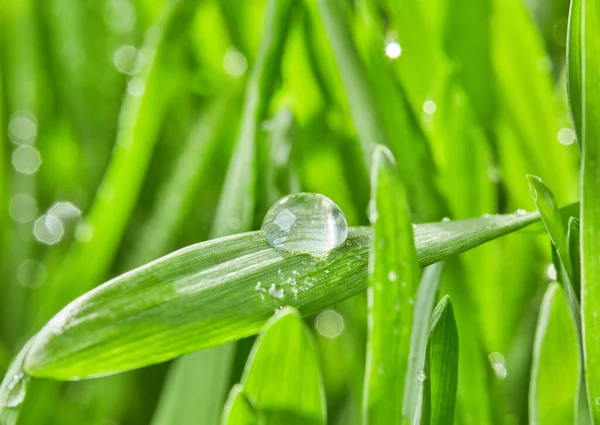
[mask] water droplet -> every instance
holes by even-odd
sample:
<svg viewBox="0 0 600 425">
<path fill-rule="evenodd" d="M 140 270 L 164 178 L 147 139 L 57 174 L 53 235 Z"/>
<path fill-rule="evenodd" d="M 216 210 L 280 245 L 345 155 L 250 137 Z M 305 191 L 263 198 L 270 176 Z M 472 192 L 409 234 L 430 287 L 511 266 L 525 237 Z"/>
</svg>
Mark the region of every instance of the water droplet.
<svg viewBox="0 0 600 425">
<path fill-rule="evenodd" d="M 58 243 L 64 235 L 64 228 L 60 219 L 55 216 L 50 214 L 40 216 L 35 222 L 33 231 L 35 238 L 40 242 L 47 245 L 52 245 Z"/>
<path fill-rule="evenodd" d="M 519 216 L 523 216 L 527 214 L 527 211 L 523 209 L 517 209 L 515 212 L 516 215 Z"/>
<path fill-rule="evenodd" d="M 436 111 L 437 107 L 436 103 L 432 100 L 428 98 L 423 104 L 422 108 L 424 113 L 430 115 L 434 114 Z"/>
<path fill-rule="evenodd" d="M 448 217 L 443 217 L 442 220 L 442 222 L 449 222 L 452 220 Z"/>
<path fill-rule="evenodd" d="M 546 270 L 546 273 L 549 278 L 554 281 L 557 279 L 557 272 L 556 268 L 554 264 L 549 264 Z"/>
<path fill-rule="evenodd" d="M 596 397 L 594 401 L 594 403 L 598 406 L 600 406 L 600 397 Z"/>
<path fill-rule="evenodd" d="M 130 45 L 123 45 L 114 54 L 113 62 L 118 71 L 125 74 L 130 75 L 136 74 L 141 70 L 144 62 L 142 52 Z"/>
<path fill-rule="evenodd" d="M 422 368 L 417 371 L 417 378 L 420 380 L 418 381 L 424 382 L 427 378 L 424 369 L 423 370 Z"/>
<path fill-rule="evenodd" d="M 277 288 L 274 283 L 269 289 L 269 294 L 274 298 L 279 299 L 283 298 L 284 294 L 284 290 L 280 288 Z"/>
<path fill-rule="evenodd" d="M 505 364 L 505 360 L 504 356 L 500 353 L 494 352 L 489 355 L 489 360 L 492 367 L 497 378 L 501 380 L 505 379 L 507 375 L 507 369 Z"/>
<path fill-rule="evenodd" d="M 12 163 L 15 169 L 19 172 L 25 174 L 32 174 L 37 171 L 41 164 L 41 158 L 40 154 L 38 150 L 31 146 L 27 146 L 23 145 L 15 149 L 12 156 Z"/>
<path fill-rule="evenodd" d="M 222 64 L 224 69 L 226 73 L 234 77 L 239 77 L 245 74 L 248 64 L 246 59 L 244 55 L 235 49 L 228 49 L 223 58 Z"/>
<path fill-rule="evenodd" d="M 136 97 L 140 97 L 144 94 L 146 87 L 145 83 L 142 79 L 138 78 L 134 78 L 129 81 L 129 82 L 127 86 L 127 92 L 132 96 Z"/>
<path fill-rule="evenodd" d="M 340 208 L 332 201 L 323 195 L 311 193 L 297 193 L 285 197 L 276 202 L 267 213 L 263 221 L 261 229 L 270 245 L 275 248 L 290 252 L 318 255 L 325 254 L 346 241 L 348 233 L 348 226 L 344 215 Z"/>
<path fill-rule="evenodd" d="M 16 111 L 11 117 L 8 128 L 8 133 L 9 137 L 14 143 L 22 145 L 28 145 L 33 143 L 37 135 L 37 121 L 34 115 L 26 111 Z"/>
<path fill-rule="evenodd" d="M 24 400 L 29 377 L 25 376 L 25 375 L 21 373 L 14 376 L 7 386 L 8 395 L 5 403 L 7 407 L 12 408 L 19 406 Z"/>
<path fill-rule="evenodd" d="M 410 305 L 414 305 L 415 301 L 413 298 L 409 298 L 408 301 Z"/>
<path fill-rule="evenodd" d="M 388 43 L 385 47 L 385 53 L 388 58 L 392 59 L 396 59 L 401 55 L 402 51 L 400 44 L 395 41 L 393 41 Z"/>
<path fill-rule="evenodd" d="M 37 203 L 35 199 L 30 196 L 26 194 L 18 194 L 13 197 L 10 201 L 9 206 L 9 213 L 12 218 L 16 221 L 21 223 L 25 223 L 29 222 L 34 219 L 37 213 Z"/>
<path fill-rule="evenodd" d="M 397 276 L 395 272 L 394 271 L 390 271 L 388 274 L 388 279 L 393 282 L 397 280 Z"/>
<path fill-rule="evenodd" d="M 326 310 L 321 313 L 317 316 L 315 326 L 320 335 L 330 339 L 333 339 L 337 337 L 343 332 L 345 325 L 343 317 L 340 314 L 333 310 Z"/>
<path fill-rule="evenodd" d="M 568 146 L 573 144 L 576 138 L 576 136 L 573 130 L 569 128 L 562 128 L 558 131 L 557 136 L 557 138 L 559 142 L 563 145 Z"/>
</svg>

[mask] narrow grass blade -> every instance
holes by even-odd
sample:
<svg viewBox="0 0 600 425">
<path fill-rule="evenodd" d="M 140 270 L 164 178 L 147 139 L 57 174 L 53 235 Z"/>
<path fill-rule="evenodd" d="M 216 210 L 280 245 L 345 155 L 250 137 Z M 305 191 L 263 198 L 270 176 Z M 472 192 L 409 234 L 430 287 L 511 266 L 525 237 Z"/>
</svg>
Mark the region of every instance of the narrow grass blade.
<svg viewBox="0 0 600 425">
<path fill-rule="evenodd" d="M 270 0 L 267 5 L 265 30 L 258 55 L 246 88 L 241 123 L 232 160 L 229 166 L 212 229 L 213 237 L 225 236 L 237 231 L 248 231 L 254 227 L 254 215 L 256 207 L 256 156 L 257 140 L 260 123 L 264 117 L 267 105 L 274 88 L 274 77 L 280 64 L 293 4 L 290 0 Z M 210 411 L 216 412 L 215 408 L 220 409 L 225 397 L 225 383 L 229 381 L 230 365 L 222 361 L 213 371 L 211 385 L 220 387 L 220 391 L 216 390 L 208 392 L 195 404 L 171 406 L 165 410 L 165 424 L 175 421 L 183 425 L 180 417 L 184 411 L 189 412 L 190 424 L 194 423 L 198 411 L 202 415 L 208 415 Z M 169 399 L 175 398 L 185 389 L 187 376 L 205 368 L 214 356 L 231 359 L 234 348 L 229 344 L 202 352 L 182 365 L 182 372 L 174 378 L 171 388 L 167 388 L 163 396 Z M 217 423 L 217 416 L 213 414 L 211 418 L 206 418 L 207 423 Z"/>
<path fill-rule="evenodd" d="M 240 230 L 251 230 L 254 226 L 255 199 L 256 183 L 256 158 L 257 140 L 260 124 L 264 117 L 268 103 L 275 86 L 284 46 L 290 24 L 294 3 L 290 0 L 270 0 L 267 6 L 266 29 L 260 49 L 247 86 L 239 133 L 234 154 L 229 166 L 220 201 L 217 210 L 213 230 L 213 236 L 217 237 L 233 233 Z"/>
<path fill-rule="evenodd" d="M 208 349 L 179 359 L 171 368 L 158 406 L 152 421 L 152 425 L 192 424 L 202 423 L 207 424 L 217 424 L 221 413 L 221 404 L 214 399 L 215 395 L 226 394 L 233 356 L 233 350 L 222 350 Z"/>
<path fill-rule="evenodd" d="M 240 384 L 236 384 L 232 389 L 224 409 L 221 425 L 257 425 L 259 424 L 257 415 L 247 396 L 243 393 L 243 386 Z"/>
<path fill-rule="evenodd" d="M 185 248 L 118 277 L 80 297 L 62 310 L 36 336 L 26 362 L 26 370 L 34 376 L 62 379 L 74 379 L 108 374 L 140 367 L 255 334 L 276 308 L 282 305 L 293 305 L 304 315 L 314 314 L 366 290 L 368 255 L 371 248 L 371 233 L 368 228 L 351 228 L 347 242 L 323 257 L 289 253 L 271 248 L 261 232 L 253 232 L 212 240 Z M 537 214 L 486 217 L 468 220 L 417 225 L 414 230 L 417 255 L 421 266 L 427 266 L 524 227 L 538 219 Z M 289 279 L 302 285 L 306 290 L 293 294 Z M 270 293 L 270 287 L 283 290 Z"/>
<path fill-rule="evenodd" d="M 410 336 L 413 322 L 414 303 L 419 282 L 420 269 L 416 254 L 410 213 L 407 203 L 406 194 L 396 170 L 395 159 L 388 149 L 380 145 L 374 150 L 371 183 L 372 190 L 370 219 L 373 230 L 373 241 L 369 259 L 368 302 L 369 309 L 368 326 L 367 358 L 364 388 L 363 411 L 363 424 L 402 424 L 404 391 L 409 353 Z"/>
<path fill-rule="evenodd" d="M 295 425 L 324 425 L 326 421 L 325 397 L 314 343 L 310 334 L 297 311 L 291 308 L 285 308 L 277 313 L 263 328 L 248 359 L 241 383 L 244 391 L 261 418 L 261 423 L 268 425 L 286 424 Z"/>
<path fill-rule="evenodd" d="M 451 303 L 447 296 L 440 301 L 433 314 L 432 324 L 428 339 L 424 365 L 419 377 L 423 380 L 420 419 L 420 425 L 452 425 L 454 421 L 454 413 L 458 373 L 458 332 Z"/>
<path fill-rule="evenodd" d="M 579 398 L 580 362 L 580 349 L 575 321 L 566 297 L 560 285 L 556 283 L 552 283 L 547 290 L 542 303 L 535 337 L 529 396 L 529 424 L 534 425 L 549 425 L 578 424 L 576 414 Z"/>
<path fill-rule="evenodd" d="M 568 301 L 574 315 L 578 318 L 580 309 L 579 298 L 572 283 L 574 274 L 573 269 L 580 267 L 571 263 L 568 235 L 563 223 L 562 215 L 555 201 L 553 193 L 550 190 L 539 177 L 528 175 L 530 189 L 534 201 L 553 244 L 557 255 L 560 261 L 556 267 L 557 273 L 562 276 L 560 280 L 562 284 Z"/>
<path fill-rule="evenodd" d="M 0 424 L 5 425 L 16 425 L 18 420 L 21 409 L 26 396 L 28 386 L 31 378 L 26 373 L 23 368 L 24 361 L 31 344 L 31 339 L 22 349 L 10 365 L 0 386 Z"/>
<path fill-rule="evenodd" d="M 409 424 L 414 424 L 414 418 L 418 403 L 418 399 L 421 383 L 418 377 L 418 372 L 423 364 L 426 350 L 427 338 L 436 295 L 444 265 L 441 261 L 424 269 L 417 293 L 414 310 L 414 317 L 410 343 L 410 352 L 406 377 L 403 408 Z"/>
<path fill-rule="evenodd" d="M 571 283 L 579 301 L 581 292 L 581 286 L 580 243 L 580 235 L 579 220 L 571 216 L 568 223 L 568 232 L 569 256 L 571 264 L 573 276 L 572 275 Z"/>
<path fill-rule="evenodd" d="M 567 53 L 567 85 L 571 116 L 573 121 L 573 126 L 576 134 L 579 147 L 581 150 L 582 136 L 582 108 L 583 104 L 582 93 L 582 76 L 583 72 L 582 65 L 582 5 L 584 0 L 571 0 L 570 5 L 568 34 Z"/>
<path fill-rule="evenodd" d="M 569 40 L 570 54 L 578 54 L 575 49 L 579 49 L 581 64 L 581 75 L 570 74 L 569 79 L 581 78 L 581 105 L 571 104 L 573 112 L 581 106 L 581 138 L 582 156 L 581 179 L 581 287 L 582 293 L 581 297 L 583 325 L 585 370 L 589 403 L 591 407 L 593 423 L 600 423 L 600 239 L 599 235 L 600 223 L 600 146 L 600 79 L 597 72 L 600 67 L 600 3 L 596 1 L 583 0 L 575 3 L 571 13 L 575 16 L 580 13 L 579 28 L 571 27 L 571 35 L 579 34 L 581 44 L 577 46 L 577 35 Z M 577 23 L 578 19 L 573 17 L 571 24 Z M 581 9 L 574 9 L 577 4 Z"/>
</svg>

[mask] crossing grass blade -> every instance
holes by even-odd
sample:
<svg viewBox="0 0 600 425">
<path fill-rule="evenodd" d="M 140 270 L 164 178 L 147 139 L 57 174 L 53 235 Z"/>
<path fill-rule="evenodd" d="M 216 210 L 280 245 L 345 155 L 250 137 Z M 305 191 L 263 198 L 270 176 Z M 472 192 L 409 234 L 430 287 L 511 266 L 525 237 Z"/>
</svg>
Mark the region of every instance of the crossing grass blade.
<svg viewBox="0 0 600 425">
<path fill-rule="evenodd" d="M 569 45 L 570 72 L 569 79 L 573 81 L 571 88 L 571 109 L 577 127 L 577 112 L 581 110 L 581 145 L 582 155 L 581 178 L 581 226 L 580 230 L 581 242 L 581 299 L 585 370 L 588 398 L 592 413 L 593 423 L 600 423 L 600 398 L 600 238 L 598 232 L 600 228 L 600 160 L 600 81 L 597 74 L 600 64 L 600 4 L 596 1 L 583 0 L 573 2 L 571 13 L 571 23 Z M 576 79 L 581 80 L 581 99 L 577 97 Z"/>
<path fill-rule="evenodd" d="M 64 308 L 38 334 L 26 359 L 26 370 L 34 376 L 58 379 L 75 379 L 109 374 L 164 361 L 191 352 L 232 341 L 256 333 L 275 307 L 288 304 L 294 306 L 304 315 L 314 314 L 364 291 L 366 287 L 368 253 L 371 248 L 371 233 L 368 228 L 350 228 L 347 242 L 322 258 L 279 251 L 269 246 L 261 232 L 253 232 L 212 240 L 185 248 L 118 277 L 87 293 Z M 417 257 L 421 266 L 429 265 L 526 226 L 539 219 L 537 214 L 519 215 L 514 214 L 418 225 L 414 228 Z M 255 289 L 258 281 L 263 289 L 284 284 L 289 276 L 300 282 L 307 280 L 312 286 L 295 296 L 286 290 L 284 299 L 272 298 Z"/>
<path fill-rule="evenodd" d="M 247 396 L 243 392 L 243 386 L 240 384 L 236 384 L 232 389 L 224 409 L 222 418 L 221 425 L 258 425 L 258 418 L 256 413 Z"/>
<path fill-rule="evenodd" d="M 363 424 L 400 424 L 404 421 L 403 408 L 404 390 L 410 347 L 410 337 L 413 321 L 414 302 L 419 282 L 420 269 L 416 254 L 410 213 L 407 202 L 405 190 L 396 171 L 395 159 L 388 149 L 380 145 L 374 150 L 371 183 L 372 190 L 371 201 L 371 223 L 373 230 L 373 241 L 369 259 L 368 298 L 369 315 L 368 320 L 367 358 L 364 388 L 363 411 Z"/>
<path fill-rule="evenodd" d="M 548 288 L 542 302 L 535 338 L 529 395 L 529 423 L 533 425 L 553 425 L 577 423 L 577 410 L 579 398 L 580 364 L 580 348 L 575 321 L 573 314 L 564 292 L 558 283 L 552 283 Z"/>
<path fill-rule="evenodd" d="M 247 361 L 241 384 L 244 393 L 250 401 L 260 419 L 260 424 L 275 425 L 284 423 L 292 425 L 324 425 L 326 421 L 325 397 L 314 343 L 310 334 L 297 311 L 288 307 L 277 312 L 264 326 Z"/>
<path fill-rule="evenodd" d="M 408 423 L 413 425 L 415 413 L 418 405 L 418 400 L 421 383 L 418 378 L 418 371 L 423 365 L 426 349 L 427 340 L 429 328 L 439 283 L 443 269 L 445 263 L 441 262 L 432 265 L 424 269 L 417 293 L 415 302 L 413 326 L 411 334 L 410 345 L 410 357 L 409 355 L 404 396 L 403 410 L 408 418 Z"/>
<path fill-rule="evenodd" d="M 454 413 L 458 375 L 458 332 L 451 303 L 447 295 L 438 304 L 433 314 L 431 329 L 429 333 L 424 365 L 421 373 L 423 378 L 420 418 L 420 425 L 452 425 L 454 421 Z"/>
</svg>

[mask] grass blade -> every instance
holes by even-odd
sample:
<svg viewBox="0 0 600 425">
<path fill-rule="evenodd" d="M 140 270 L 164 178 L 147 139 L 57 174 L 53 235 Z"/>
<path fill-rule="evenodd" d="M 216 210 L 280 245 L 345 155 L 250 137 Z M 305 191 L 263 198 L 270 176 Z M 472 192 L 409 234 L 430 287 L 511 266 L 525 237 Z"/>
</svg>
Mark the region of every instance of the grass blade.
<svg viewBox="0 0 600 425">
<path fill-rule="evenodd" d="M 131 369 L 163 361 L 204 348 L 221 344 L 254 334 L 278 306 L 292 304 L 304 315 L 310 315 L 332 306 L 365 290 L 371 235 L 368 228 L 351 228 L 347 242 L 323 257 L 283 252 L 269 246 L 261 232 L 251 232 L 205 242 L 185 248 L 118 277 L 75 300 L 55 316 L 39 333 L 26 360 L 26 369 L 34 376 L 62 379 L 71 379 L 103 375 Z M 516 214 L 415 226 L 415 242 L 420 266 L 429 265 L 526 226 L 538 219 L 537 214 L 521 215 Z M 305 283 L 306 289 L 295 296 L 287 285 L 288 278 Z M 260 281 L 260 288 L 283 288 L 283 297 L 271 296 L 255 288 Z"/>
<path fill-rule="evenodd" d="M 388 149 L 380 145 L 375 150 L 373 156 L 371 209 L 371 224 L 373 228 L 373 241 L 369 262 L 368 306 L 369 304 L 367 355 L 364 389 L 363 424 L 401 424 L 403 420 L 403 407 L 404 391 L 409 353 L 410 334 L 412 329 L 414 300 L 419 282 L 420 269 L 416 254 L 410 213 L 407 203 L 405 190 L 401 183 L 395 167 L 395 159 Z"/>
<path fill-rule="evenodd" d="M 425 355 L 428 333 L 430 326 L 430 321 L 434 307 L 434 303 L 444 264 L 440 262 L 427 267 L 424 271 L 418 289 L 415 303 L 413 324 L 410 343 L 410 353 L 407 370 L 406 379 L 403 410 L 407 416 L 409 425 L 414 423 L 414 417 L 418 403 L 418 399 L 421 383 L 418 378 L 418 371 L 423 364 Z"/>
<path fill-rule="evenodd" d="M 594 423 L 600 423 L 600 238 L 597 233 L 600 228 L 600 169 L 598 165 L 600 158 L 600 81 L 597 74 L 600 64 L 600 4 L 596 1 L 582 0 L 573 4 L 569 44 L 570 48 L 570 56 L 580 54 L 581 68 L 580 75 L 569 74 L 570 79 L 581 78 L 581 105 L 571 103 L 572 112 L 581 107 L 581 138 L 582 156 L 581 179 L 581 291 L 585 369 L 588 397 Z M 571 102 L 577 99 L 571 95 Z"/>
<path fill-rule="evenodd" d="M 420 425 L 452 425 L 454 421 L 454 412 L 458 374 L 458 332 L 451 303 L 447 295 L 440 302 L 433 313 L 431 329 L 429 335 L 422 374 L 423 379 L 422 392 L 422 401 L 420 419 Z"/>
<path fill-rule="evenodd" d="M 172 365 L 156 411 L 152 421 L 152 425 L 188 424 L 195 424 L 199 422 L 206 424 L 217 424 L 220 416 L 222 405 L 214 400 L 214 395 L 226 393 L 229 382 L 229 373 L 231 366 L 233 354 L 233 350 L 222 350 L 208 349 L 182 358 Z"/>
<path fill-rule="evenodd" d="M 25 399 L 27 391 L 30 381 L 30 377 L 23 371 L 23 364 L 27 353 L 31 344 L 30 340 L 18 354 L 9 367 L 5 376 L 0 385 L 0 424 L 5 425 L 14 425 L 17 423 L 21 408 Z"/>
<path fill-rule="evenodd" d="M 326 423 L 325 397 L 314 343 L 310 334 L 297 311 L 291 308 L 285 308 L 277 313 L 263 328 L 248 359 L 241 384 L 244 392 L 251 401 L 263 424 L 317 425 Z"/>
<path fill-rule="evenodd" d="M 576 410 L 579 398 L 580 360 L 579 343 L 575 321 L 566 297 L 559 284 L 554 283 L 549 286 L 542 302 L 535 338 L 529 397 L 529 423 L 533 425 L 546 425 L 578 423 L 576 419 Z"/>
<path fill-rule="evenodd" d="M 258 418 L 256 413 L 247 396 L 243 392 L 243 386 L 240 384 L 236 384 L 231 391 L 223 413 L 222 425 L 258 425 Z"/>
<path fill-rule="evenodd" d="M 582 93 L 582 75 L 583 71 L 582 66 L 582 4 L 583 0 L 571 0 L 570 5 L 568 34 L 567 53 L 567 86 L 571 116 L 579 147 L 581 150 L 582 136 L 582 108 L 583 104 Z"/>
</svg>

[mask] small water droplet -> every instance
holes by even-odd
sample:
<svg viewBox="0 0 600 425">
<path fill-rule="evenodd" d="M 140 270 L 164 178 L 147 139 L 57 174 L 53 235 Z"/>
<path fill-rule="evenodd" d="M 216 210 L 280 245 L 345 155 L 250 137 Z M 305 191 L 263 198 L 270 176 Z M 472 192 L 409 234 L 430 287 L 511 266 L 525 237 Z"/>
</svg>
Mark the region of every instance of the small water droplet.
<svg viewBox="0 0 600 425">
<path fill-rule="evenodd" d="M 339 336 L 343 331 L 345 326 L 344 319 L 340 314 L 333 310 L 325 310 L 317 316 L 315 326 L 320 335 L 330 339 L 333 339 Z"/>
<path fill-rule="evenodd" d="M 13 408 L 18 406 L 23 403 L 25 397 L 26 389 L 29 378 L 21 373 L 13 376 L 12 380 L 8 383 L 7 387 L 8 393 L 7 398 L 5 403 L 6 407 Z"/>
<path fill-rule="evenodd" d="M 388 274 L 388 279 L 392 282 L 396 281 L 397 280 L 397 276 L 395 272 L 394 271 L 390 271 Z"/>
<path fill-rule="evenodd" d="M 554 264 L 549 264 L 546 270 L 546 273 L 549 278 L 554 281 L 557 279 L 557 272 L 556 268 Z"/>
<path fill-rule="evenodd" d="M 422 368 L 417 371 L 417 378 L 420 380 L 418 381 L 424 382 L 427 378 L 424 369 L 423 370 Z"/>
<path fill-rule="evenodd" d="M 600 397 L 596 397 L 594 401 L 594 403 L 598 406 L 600 406 Z"/>
<path fill-rule="evenodd" d="M 443 217 L 442 220 L 442 222 L 449 222 L 452 220 L 448 217 Z"/>
<path fill-rule="evenodd" d="M 340 208 L 332 201 L 323 195 L 311 193 L 297 193 L 285 197 L 276 202 L 267 213 L 263 221 L 261 229 L 271 247 L 290 252 L 318 255 L 325 254 L 346 241 L 348 233 L 348 226 L 344 215 Z"/>
<path fill-rule="evenodd" d="M 385 53 L 388 58 L 392 59 L 396 59 L 401 56 L 402 50 L 400 44 L 395 41 L 393 41 L 388 43 L 385 47 Z"/>
<path fill-rule="evenodd" d="M 414 305 L 415 301 L 413 298 L 409 298 L 408 301 L 410 305 Z"/>
<path fill-rule="evenodd" d="M 507 375 L 507 369 L 505 363 L 505 358 L 501 353 L 493 352 L 488 356 L 491 365 L 497 378 L 501 380 L 505 379 Z"/>
<path fill-rule="evenodd" d="M 576 138 L 576 136 L 573 130 L 569 128 L 562 128 L 558 131 L 557 136 L 557 138 L 559 142 L 563 145 L 568 146 L 573 144 Z"/>
<path fill-rule="evenodd" d="M 485 213 L 481 216 L 484 218 L 488 218 L 492 216 L 488 213 Z"/>
<path fill-rule="evenodd" d="M 515 212 L 516 215 L 519 216 L 523 216 L 527 214 L 527 211 L 523 209 L 517 209 Z"/>
<path fill-rule="evenodd" d="M 270 295 L 274 298 L 280 299 L 283 298 L 284 292 L 284 290 L 280 288 L 277 288 L 273 283 L 269 289 L 269 291 Z"/>
</svg>

